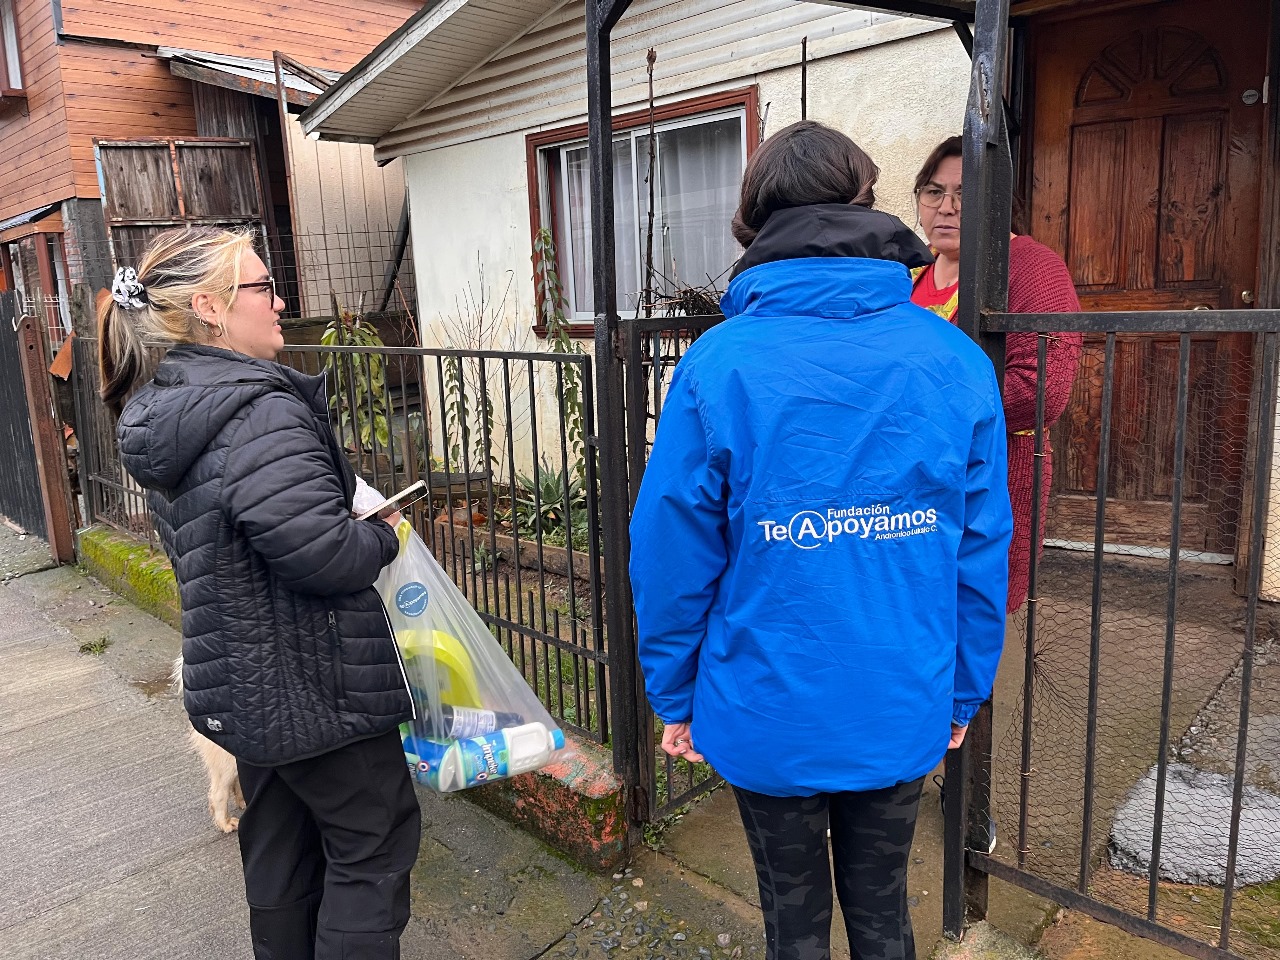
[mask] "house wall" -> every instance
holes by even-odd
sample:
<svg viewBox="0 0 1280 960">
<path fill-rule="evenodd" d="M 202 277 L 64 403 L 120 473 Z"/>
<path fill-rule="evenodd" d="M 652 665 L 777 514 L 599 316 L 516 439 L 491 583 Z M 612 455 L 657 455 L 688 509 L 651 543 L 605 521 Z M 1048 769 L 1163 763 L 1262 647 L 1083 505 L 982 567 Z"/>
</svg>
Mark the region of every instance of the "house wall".
<svg viewBox="0 0 1280 960">
<path fill-rule="evenodd" d="M 66 128 L 76 196 L 96 199 L 100 194 L 92 139 L 119 139 L 196 136 L 196 125 L 191 81 L 171 75 L 165 62 L 144 55 L 142 51 L 89 43 L 67 42 L 61 48 L 61 72 L 66 104 Z"/>
<path fill-rule="evenodd" d="M 62 83 L 58 70 L 58 59 L 51 5 L 47 0 L 17 0 L 16 11 L 19 28 L 26 102 L 4 107 L 0 115 L 0 221 L 69 197 L 73 191 L 73 175 L 65 126 L 66 107 Z"/>
<path fill-rule="evenodd" d="M 240 3 L 229 0 L 69 0 L 62 4 L 63 33 L 69 35 L 193 49 L 207 52 L 270 59 L 274 50 L 280 50 L 311 66 L 343 70 L 348 69 L 422 6 L 415 0 L 360 0 L 356 2 L 332 2 L 328 0 Z"/>
<path fill-rule="evenodd" d="M 659 101 L 683 98 L 692 90 L 741 85 L 741 80 L 798 63 L 802 39 L 808 36 L 810 59 L 820 59 L 943 28 L 959 51 L 955 36 L 939 24 L 791 0 L 637 0 L 612 32 L 613 102 L 620 113 L 637 108 L 647 100 L 646 54 L 650 47 L 656 48 L 655 95 Z M 378 142 L 379 157 L 445 146 L 517 130 L 530 131 L 586 115 L 584 7 L 579 2 L 565 2 L 402 124 Z"/>
<path fill-rule="evenodd" d="M 531 129 L 522 128 L 482 138 L 437 139 L 437 146 L 412 153 L 403 158 L 410 194 L 420 320 L 426 346 L 523 350 L 546 349 L 532 331 L 535 315 L 525 136 Z M 961 128 L 970 64 L 958 39 L 949 30 L 917 33 L 900 40 L 833 54 L 809 63 L 809 117 L 837 126 L 855 138 L 882 167 L 878 205 L 914 224 L 911 187 L 917 167 L 936 143 Z M 717 73 L 728 82 L 691 87 L 667 99 L 686 99 L 723 86 L 759 85 L 761 113 L 767 108 L 766 134 L 799 119 L 800 68 L 795 63 L 758 72 Z M 539 392 L 540 449 L 556 449 L 554 384 Z M 516 468 L 528 470 L 530 411 L 518 396 L 516 410 Z M 542 126 L 557 126 L 585 119 L 580 114 L 548 118 Z M 483 332 L 476 319 L 475 304 L 483 292 L 487 305 Z M 509 125 L 503 108 L 494 108 L 493 126 Z M 491 382 L 491 395 L 502 388 Z"/>
<path fill-rule="evenodd" d="M 491 285 L 509 273 L 515 279 L 498 323 L 492 327 L 491 343 L 507 348 L 536 348 L 530 236 L 524 129 L 414 152 L 405 159 L 413 212 L 412 220 L 421 320 L 427 345 L 469 345 L 450 341 L 450 320 L 467 288 L 477 277 L 477 256 Z M 809 63 L 809 116 L 848 132 L 882 167 L 877 206 L 915 223 L 910 187 L 920 163 L 937 142 L 961 128 L 970 65 L 962 47 L 951 31 L 936 31 L 836 55 Z M 732 85 L 758 84 L 762 115 L 767 108 L 766 134 L 799 119 L 800 68 L 796 65 L 732 77 Z M 707 92 L 706 88 L 693 87 L 677 100 Z M 578 115 L 560 118 L 555 125 L 584 119 Z"/>
<path fill-rule="evenodd" d="M 380 167 L 374 162 L 372 146 L 309 140 L 303 133 L 296 117 L 291 116 L 288 126 L 289 150 L 295 202 L 296 245 L 300 258 L 300 293 L 304 316 L 331 316 L 331 288 L 342 306 L 354 310 L 363 302 L 364 310 L 377 309 L 386 267 L 390 261 L 405 197 L 403 161 L 397 160 Z M 401 276 L 407 280 L 412 276 L 413 264 L 407 261 Z M 389 309 L 402 309 L 398 297 L 393 296 Z"/>
</svg>

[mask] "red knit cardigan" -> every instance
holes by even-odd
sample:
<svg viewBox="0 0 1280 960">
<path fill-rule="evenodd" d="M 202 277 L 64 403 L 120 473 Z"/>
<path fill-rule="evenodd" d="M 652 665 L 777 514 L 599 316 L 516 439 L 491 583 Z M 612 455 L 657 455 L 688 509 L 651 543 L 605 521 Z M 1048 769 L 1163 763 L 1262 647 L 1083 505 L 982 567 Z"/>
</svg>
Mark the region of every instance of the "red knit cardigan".
<svg viewBox="0 0 1280 960">
<path fill-rule="evenodd" d="M 1015 527 L 1009 553 L 1009 588 L 1006 612 L 1017 611 L 1027 599 L 1032 542 L 1031 531 L 1037 383 L 1037 334 L 1015 333 L 1007 335 L 1003 401 L 1008 435 L 1008 483 Z M 1009 267 L 1009 313 L 1043 313 L 1076 312 L 1081 308 L 1066 264 L 1051 249 L 1024 235 L 1011 239 Z M 1063 413 L 1069 401 L 1078 368 L 1083 339 L 1080 333 L 1049 334 L 1046 353 L 1045 418 L 1046 433 Z M 1052 452 L 1046 435 L 1040 494 L 1040 529 L 1035 540 L 1037 554 L 1041 551 L 1052 479 Z"/>
</svg>

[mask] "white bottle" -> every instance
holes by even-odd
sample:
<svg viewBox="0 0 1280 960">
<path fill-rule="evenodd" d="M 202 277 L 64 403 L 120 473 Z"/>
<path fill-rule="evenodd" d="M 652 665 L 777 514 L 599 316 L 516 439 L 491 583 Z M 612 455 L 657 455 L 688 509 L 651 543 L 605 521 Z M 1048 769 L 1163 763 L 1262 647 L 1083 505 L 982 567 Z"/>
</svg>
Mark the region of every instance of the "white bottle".
<svg viewBox="0 0 1280 960">
<path fill-rule="evenodd" d="M 439 789 L 443 792 L 456 791 L 494 780 L 538 769 L 546 764 L 554 752 L 564 747 L 564 735 L 559 729 L 549 730 L 539 721 L 457 741 L 450 746 L 440 764 Z"/>
</svg>

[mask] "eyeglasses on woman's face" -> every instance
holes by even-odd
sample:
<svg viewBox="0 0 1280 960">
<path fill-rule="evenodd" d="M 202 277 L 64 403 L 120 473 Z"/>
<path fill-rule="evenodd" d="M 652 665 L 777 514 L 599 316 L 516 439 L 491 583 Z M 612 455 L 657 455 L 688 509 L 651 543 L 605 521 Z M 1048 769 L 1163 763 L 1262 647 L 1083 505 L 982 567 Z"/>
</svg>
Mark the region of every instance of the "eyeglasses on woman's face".
<svg viewBox="0 0 1280 960">
<path fill-rule="evenodd" d="M 945 190 L 939 186 L 930 184 L 916 190 L 916 198 L 921 205 L 933 209 L 940 208 L 945 198 L 951 197 L 954 208 L 958 212 L 961 208 L 961 188 L 957 186 L 954 192 Z"/>
<path fill-rule="evenodd" d="M 236 289 L 255 289 L 265 292 L 273 302 L 276 296 L 274 282 L 274 278 L 268 276 L 265 280 L 239 284 Z"/>
</svg>

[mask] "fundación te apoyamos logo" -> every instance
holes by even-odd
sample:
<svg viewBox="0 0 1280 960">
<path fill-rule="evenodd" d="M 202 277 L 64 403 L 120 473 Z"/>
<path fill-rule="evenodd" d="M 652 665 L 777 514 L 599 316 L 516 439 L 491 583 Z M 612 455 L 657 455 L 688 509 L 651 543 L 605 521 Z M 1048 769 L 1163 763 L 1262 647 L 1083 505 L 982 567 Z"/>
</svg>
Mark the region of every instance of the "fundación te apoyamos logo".
<svg viewBox="0 0 1280 960">
<path fill-rule="evenodd" d="M 882 541 L 935 533 L 938 529 L 938 516 L 935 508 L 927 506 L 894 508 L 887 504 L 880 503 L 863 507 L 827 508 L 825 512 L 809 509 L 798 511 L 789 520 L 781 521 L 770 519 L 756 521 L 766 543 L 788 542 L 801 549 L 812 549 L 846 538 Z"/>
</svg>

